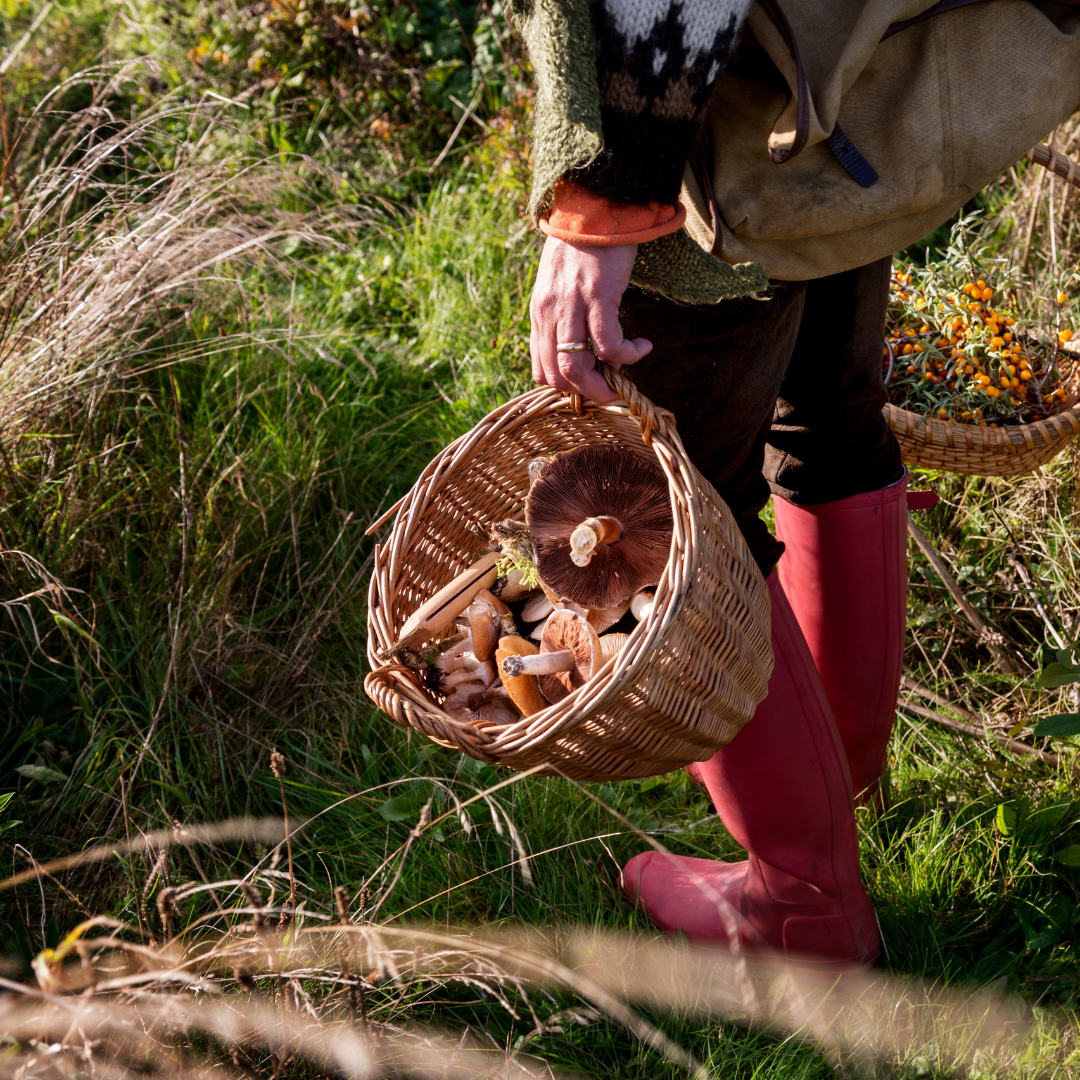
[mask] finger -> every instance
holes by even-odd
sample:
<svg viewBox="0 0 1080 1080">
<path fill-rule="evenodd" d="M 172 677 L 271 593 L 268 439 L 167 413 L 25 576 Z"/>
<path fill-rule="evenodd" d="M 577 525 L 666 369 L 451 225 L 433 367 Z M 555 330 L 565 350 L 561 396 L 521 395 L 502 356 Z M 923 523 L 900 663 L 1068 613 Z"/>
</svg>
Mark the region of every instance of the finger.
<svg viewBox="0 0 1080 1080">
<path fill-rule="evenodd" d="M 616 367 L 635 363 L 649 353 L 652 348 L 651 342 L 644 338 L 630 339 L 624 338 L 616 305 L 596 304 L 590 308 L 589 321 L 591 338 L 598 357 Z"/>
<path fill-rule="evenodd" d="M 534 382 L 543 385 L 546 381 L 541 356 L 537 323 L 535 319 L 530 319 L 530 351 L 532 375 Z"/>
<path fill-rule="evenodd" d="M 575 390 L 598 404 L 606 404 L 617 400 L 617 395 L 611 390 L 603 376 L 598 369 L 594 353 L 589 350 L 570 354 L 562 354 L 560 366 L 562 378 Z"/>
</svg>

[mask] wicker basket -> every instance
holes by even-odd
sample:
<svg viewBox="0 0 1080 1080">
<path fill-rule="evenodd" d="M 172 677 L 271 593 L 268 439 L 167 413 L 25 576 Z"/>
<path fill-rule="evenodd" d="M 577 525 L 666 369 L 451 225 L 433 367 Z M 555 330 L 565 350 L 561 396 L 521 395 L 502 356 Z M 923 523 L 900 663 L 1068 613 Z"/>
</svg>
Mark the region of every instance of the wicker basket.
<svg viewBox="0 0 1080 1080">
<path fill-rule="evenodd" d="M 376 548 L 370 588 L 367 693 L 391 717 L 442 744 L 487 762 L 585 780 L 610 780 L 658 775 L 707 758 L 732 739 L 765 695 L 772 668 L 769 603 L 765 584 L 725 503 L 688 460 L 670 414 L 656 408 L 625 377 L 604 367 L 605 377 L 627 405 L 594 406 L 547 388 L 535 389 L 493 411 L 472 430 L 439 453 L 398 507 L 391 536 Z M 587 444 L 612 443 L 660 464 L 668 479 L 674 522 L 671 553 L 650 615 L 634 629 L 625 647 L 588 682 L 564 700 L 511 725 L 460 722 L 449 716 L 408 667 L 380 660 L 411 612 L 478 557 L 477 535 L 495 520 L 521 517 L 528 488 L 527 461 L 534 457 Z"/>
<path fill-rule="evenodd" d="M 885 405 L 885 416 L 900 445 L 903 459 L 908 464 L 973 475 L 1010 476 L 1026 473 L 1051 460 L 1080 430 L 1080 406 L 1080 401 L 1059 414 L 1034 423 L 993 428 L 923 416 L 890 404 Z M 1037 144 L 1027 157 L 1075 186 L 1080 187 L 1080 165 L 1045 144 Z"/>
<path fill-rule="evenodd" d="M 1080 430 L 1080 406 L 1035 423 L 994 428 L 927 417 L 887 404 L 885 408 L 886 418 L 899 443 L 904 461 L 908 464 L 973 475 L 1010 476 L 1028 472 L 1052 459 Z"/>
</svg>

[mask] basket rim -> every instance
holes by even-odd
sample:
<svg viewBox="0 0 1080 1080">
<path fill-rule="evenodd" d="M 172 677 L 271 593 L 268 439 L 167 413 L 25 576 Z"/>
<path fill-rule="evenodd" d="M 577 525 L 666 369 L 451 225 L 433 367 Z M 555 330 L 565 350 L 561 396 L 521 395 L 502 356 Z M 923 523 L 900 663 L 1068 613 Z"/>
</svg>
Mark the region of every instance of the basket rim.
<svg viewBox="0 0 1080 1080">
<path fill-rule="evenodd" d="M 895 432 L 898 426 L 902 426 L 906 435 L 930 445 L 946 448 L 967 449 L 993 456 L 1012 457 L 1068 440 L 1080 433 L 1080 400 L 1070 408 L 1045 419 L 1024 424 L 1002 426 L 994 428 L 922 415 L 888 402 L 884 405 L 890 428 Z"/>
<path fill-rule="evenodd" d="M 468 742 L 492 757 L 509 757 L 525 749 L 524 744 L 535 751 L 538 742 L 556 741 L 577 727 L 597 708 L 633 681 L 683 607 L 700 559 L 703 510 L 696 472 L 675 429 L 674 416 L 654 405 L 622 374 L 603 364 L 599 369 L 622 401 L 603 406 L 589 401 L 588 410 L 579 397 L 546 387 L 536 387 L 499 406 L 434 457 L 396 507 L 393 526 L 385 544 L 376 546 L 369 589 L 367 655 L 372 669 L 364 682 L 392 679 L 396 690 L 416 707 L 437 716 L 442 726 L 469 733 Z M 392 597 L 405 546 L 423 513 L 460 464 L 498 435 L 551 412 L 568 410 L 581 417 L 596 410 L 636 419 L 645 445 L 650 448 L 667 479 L 673 517 L 672 545 L 651 613 L 634 628 L 620 653 L 610 659 L 584 684 L 561 701 L 508 725 L 459 721 L 442 710 L 402 665 L 382 660 L 379 653 L 394 641 L 380 601 L 379 580 L 384 577 Z"/>
</svg>

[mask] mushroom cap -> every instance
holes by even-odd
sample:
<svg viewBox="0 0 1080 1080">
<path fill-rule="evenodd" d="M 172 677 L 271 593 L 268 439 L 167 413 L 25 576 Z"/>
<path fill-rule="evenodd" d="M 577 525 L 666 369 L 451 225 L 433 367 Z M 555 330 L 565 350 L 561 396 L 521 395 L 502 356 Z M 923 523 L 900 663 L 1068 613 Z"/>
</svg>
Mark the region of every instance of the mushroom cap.
<svg viewBox="0 0 1080 1080">
<path fill-rule="evenodd" d="M 554 605 L 543 592 L 533 597 L 522 607 L 521 617 L 524 622 L 530 623 L 539 621 L 547 617 L 553 609 Z"/>
<path fill-rule="evenodd" d="M 531 596 L 539 591 L 539 587 L 530 586 L 523 583 L 522 571 L 516 567 L 512 567 L 504 579 L 500 579 L 503 583 L 496 594 L 493 587 L 492 593 L 505 603 L 511 603 Z"/>
<path fill-rule="evenodd" d="M 515 677 L 508 677 L 502 671 L 502 660 L 511 655 L 536 655 L 539 651 L 538 647 L 520 636 L 514 635 L 501 638 L 496 655 L 496 663 L 504 686 L 511 699 L 525 717 L 546 708 L 549 703 L 540 691 L 537 676 L 525 674 Z"/>
<path fill-rule="evenodd" d="M 633 595 L 641 586 L 658 584 L 669 557 L 673 525 L 667 481 L 660 467 L 623 449 L 602 445 L 591 445 L 555 455 L 541 470 L 527 497 L 526 517 L 536 557 L 537 573 L 551 591 L 591 609 L 608 609 Z M 570 536 L 587 518 L 614 517 L 622 524 L 622 535 L 616 542 L 596 546 L 586 567 L 576 566 L 571 559 Z"/>
<path fill-rule="evenodd" d="M 539 687 L 545 698 L 552 703 L 560 701 L 591 678 L 593 672 L 602 663 L 600 639 L 587 619 L 569 610 L 555 610 L 547 620 L 540 646 L 540 653 L 570 651 L 574 654 L 575 666 L 570 671 L 538 676 Z"/>
<path fill-rule="evenodd" d="M 481 662 L 489 660 L 495 654 L 500 636 L 502 636 L 506 619 L 512 621 L 510 610 L 504 603 L 486 590 L 480 590 L 467 610 L 474 654 Z"/>
</svg>

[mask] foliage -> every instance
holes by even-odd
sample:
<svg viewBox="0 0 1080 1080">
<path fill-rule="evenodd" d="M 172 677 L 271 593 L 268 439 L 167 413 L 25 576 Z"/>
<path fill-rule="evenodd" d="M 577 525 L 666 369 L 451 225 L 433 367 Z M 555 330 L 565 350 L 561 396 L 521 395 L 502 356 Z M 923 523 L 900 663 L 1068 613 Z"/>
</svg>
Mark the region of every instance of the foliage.
<svg viewBox="0 0 1080 1080">
<path fill-rule="evenodd" d="M 372 928 L 549 926 L 555 943 L 588 930 L 641 949 L 658 938 L 618 892 L 618 867 L 648 841 L 635 827 L 679 854 L 737 858 L 739 850 L 684 773 L 598 787 L 509 775 L 436 746 L 379 715 L 363 695 L 366 577 L 374 542 L 362 530 L 401 495 L 436 451 L 529 383 L 527 308 L 538 241 L 520 215 L 527 150 L 517 106 L 490 113 L 464 152 L 405 177 L 408 131 L 371 136 L 371 120 L 411 124 L 437 153 L 455 122 L 408 80 L 402 106 L 379 97 L 374 65 L 346 96 L 348 50 L 313 39 L 302 63 L 274 53 L 256 73 L 241 58 L 189 60 L 193 28 L 247 45 L 301 42 L 319 21 L 298 25 L 299 6 L 263 31 L 226 7 L 180 10 L 171 27 L 126 4 L 110 35 L 158 34 L 152 56 L 134 63 L 117 54 L 46 102 L 48 39 L 33 39 L 4 88 L 27 87 L 26 104 L 4 118 L 22 151 L 8 159 L 1 220 L 0 428 L 0 844 L 23 881 L 0 894 L 0 932 L 15 981 L 68 974 L 109 966 L 137 971 L 141 944 L 189 933 L 195 953 L 218 934 L 222 965 L 198 970 L 197 992 L 221 990 L 206 1017 L 236 1008 L 257 1032 L 261 993 L 287 1021 L 349 1034 L 357 1010 L 335 946 L 286 970 L 230 965 L 276 935 L 288 879 L 278 838 L 225 830 L 196 842 L 198 822 L 280 820 L 284 790 L 292 829 L 300 934 L 342 918 L 334 889 L 345 888 L 349 921 Z M 890 971 L 955 988 L 1016 992 L 1035 1033 L 1023 1056 L 949 1056 L 945 1040 L 888 1052 L 866 1066 L 893 1075 L 1070 1075 L 1077 1065 L 1075 1037 L 1053 1010 L 1076 1008 L 1080 825 L 1072 774 L 1075 736 L 1055 738 L 1059 769 L 926 722 L 905 692 L 890 756 L 890 809 L 859 818 L 866 881 L 882 920 Z M 906 673 L 947 703 L 975 714 L 987 731 L 1046 746 L 1035 725 L 1079 708 L 1072 684 L 1036 688 L 1029 657 L 1068 649 L 1080 632 L 1080 486 L 1072 447 L 1045 470 L 1013 480 L 916 473 L 943 496 L 922 527 L 1022 672 L 1001 676 L 927 562 L 913 556 Z M 389 1042 L 465 1029 L 493 1060 L 602 1076 L 686 1075 L 680 1060 L 563 984 L 522 987 L 492 975 L 456 936 L 453 979 L 411 941 L 385 949 L 398 974 L 366 980 L 371 1023 Z M 719 1076 L 827 1077 L 838 1059 L 800 1024 L 765 1030 L 741 1014 L 645 996 L 644 1019 Z M 187 1041 L 207 1067 L 295 1074 L 268 1043 L 201 1027 Z M 373 14 L 369 56 L 426 72 L 421 39 L 390 45 Z M 5 1051 L 69 1064 L 50 1039 L 28 1025 Z M 45 862 L 101 843 L 121 843 L 109 857 L 37 873 Z M 280 783 L 267 766 L 276 746 L 290 763 Z M 306 63 L 303 84 L 273 91 Z M 123 926 L 84 927 L 100 911 Z M 160 1065 L 158 1041 L 135 1061 Z M 133 1031 L 145 1013 L 114 1014 Z M 188 999 L 170 983 L 170 1009 Z"/>
<path fill-rule="evenodd" d="M 1061 319 L 1068 297 L 1061 291 L 1056 298 L 1056 320 L 1050 333 L 1018 309 L 1019 276 L 1007 259 L 986 248 L 972 248 L 970 233 L 978 228 L 978 219 L 964 218 L 955 225 L 949 246 L 940 259 L 894 271 L 885 350 L 889 363 L 889 393 L 892 403 L 923 415 L 989 426 L 1037 421 L 1072 405 L 1077 397 L 1066 388 L 1073 381 L 1075 358 L 1060 351 L 1072 337 L 1072 329 Z M 995 307 L 989 306 L 994 295 L 1000 296 Z"/>
</svg>

